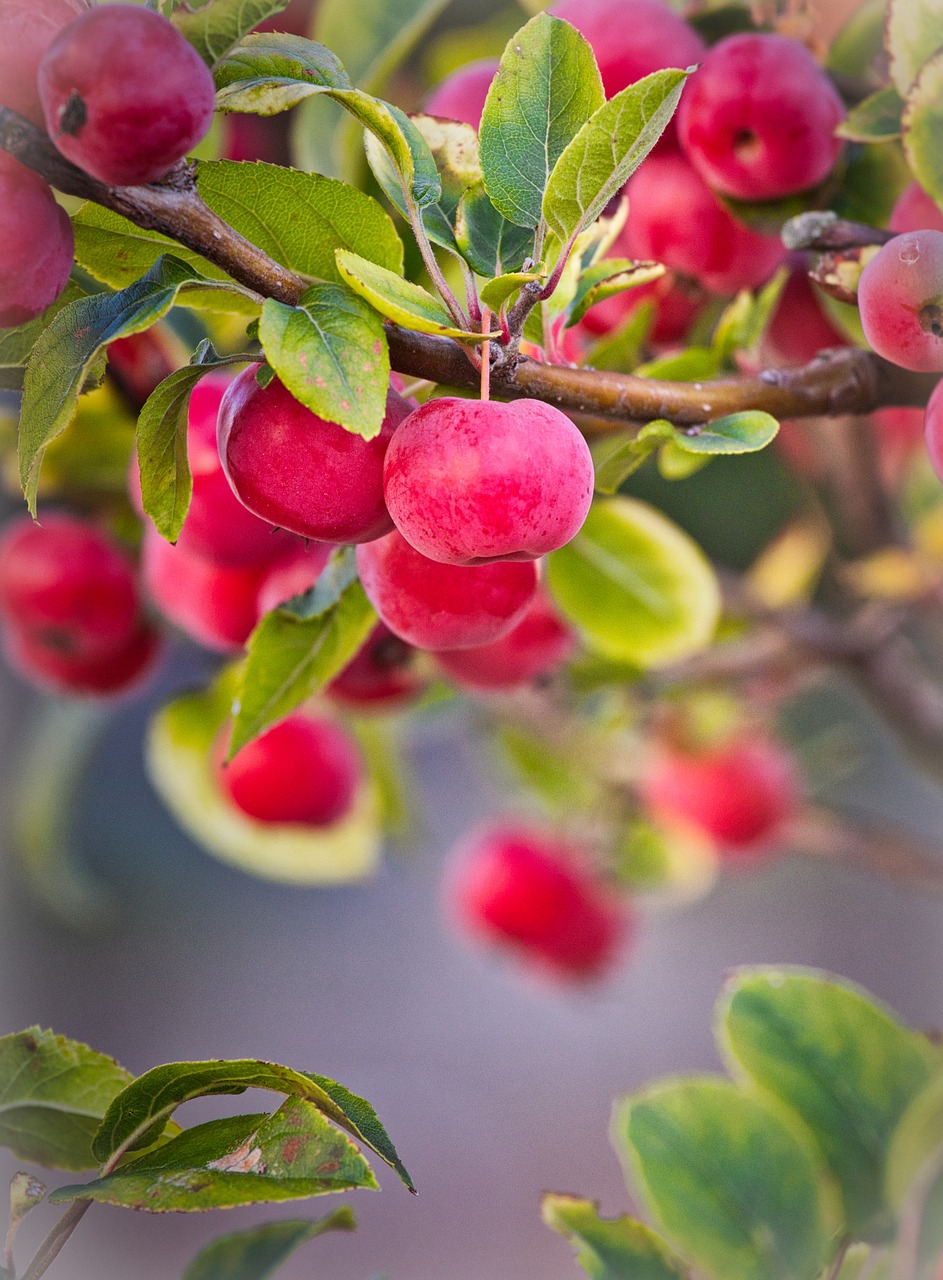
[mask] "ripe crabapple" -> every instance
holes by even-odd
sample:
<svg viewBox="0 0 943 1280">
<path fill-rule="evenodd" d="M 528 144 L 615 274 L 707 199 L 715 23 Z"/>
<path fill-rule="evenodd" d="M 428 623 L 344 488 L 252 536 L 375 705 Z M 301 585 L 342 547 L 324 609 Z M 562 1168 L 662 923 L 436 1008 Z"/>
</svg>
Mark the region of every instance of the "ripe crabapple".
<svg viewBox="0 0 943 1280">
<path fill-rule="evenodd" d="M 159 633 L 146 622 L 142 621 L 132 636 L 113 652 L 102 655 L 78 656 L 40 643 L 32 636 L 13 626 L 4 632 L 4 649 L 11 666 L 31 683 L 57 693 L 82 696 L 105 696 L 128 692 L 137 687 L 152 673 L 163 653 L 163 641 Z"/>
<path fill-rule="evenodd" d="M 194 47 L 159 13 L 124 2 L 95 8 L 75 19 L 52 41 L 39 66 L 38 83 L 47 128 L 57 147 L 70 161 L 107 184 L 117 186 L 151 183 L 163 177 L 208 132 L 216 106 L 213 76 Z"/>
<path fill-rule="evenodd" d="M 429 401 L 405 419 L 390 444 L 384 466 L 384 493 L 392 520 L 409 543 L 428 558 L 454 565 L 481 565 L 495 560 L 533 560 L 567 543 L 580 530 L 591 504 L 594 482 L 592 458 L 585 440 L 569 418 L 551 405 L 528 399 L 503 403 L 446 397 Z"/>
<path fill-rule="evenodd" d="M 844 116 L 843 104 L 833 84 L 805 46 L 792 39 L 772 34 L 740 33 L 720 40 L 707 54 L 699 71 L 692 77 L 681 100 L 678 115 L 679 140 L 687 156 L 709 187 L 743 200 L 769 200 L 802 191 L 823 181 L 834 167 L 843 145 L 834 132 Z"/>
<path fill-rule="evenodd" d="M 792 271 L 781 294 L 764 338 L 764 353 L 778 365 L 799 366 L 808 363 L 822 350 L 848 345 L 847 339 L 831 322 L 820 304 L 815 290 L 804 270 Z"/>
<path fill-rule="evenodd" d="M 477 692 L 504 691 L 514 689 L 553 672 L 571 657 L 576 647 L 576 637 L 572 630 L 563 620 L 545 593 L 539 590 L 523 618 L 502 638 L 486 646 L 449 651 L 437 655 L 437 663 L 444 673 L 459 686 Z"/>
<path fill-rule="evenodd" d="M 66 212 L 56 201 L 51 189 L 43 179 L 0 149 L 0 328 L 23 324 L 37 317 L 53 303 L 65 287 L 72 269 L 74 250 L 72 225 Z"/>
<path fill-rule="evenodd" d="M 37 85 L 37 71 L 44 53 L 60 30 L 88 10 L 87 0 L 4 0 L 0 7 L 0 102 L 40 127 L 44 127 L 44 118 Z"/>
<path fill-rule="evenodd" d="M 865 267 L 858 283 L 858 300 L 861 322 L 866 337 L 875 352 L 891 362 L 913 371 L 943 372 L 943 231 L 922 230 L 899 235 L 883 245 Z"/>
<path fill-rule="evenodd" d="M 783 261 L 786 251 L 778 237 L 763 235 L 735 220 L 715 197 L 688 162 L 680 154 L 650 155 L 628 183 L 630 203 L 626 240 L 633 258 L 657 260 L 683 275 L 693 277 L 712 293 L 727 294 L 763 284 Z"/>
<path fill-rule="evenodd" d="M 493 642 L 509 632 L 525 613 L 537 587 L 537 570 L 534 562 L 502 562 L 470 567 L 444 564 L 421 555 L 395 530 L 384 537 L 357 547 L 357 564 L 363 588 L 385 624 L 397 636 L 418 648 L 439 650 L 475 647 Z"/>
<path fill-rule="evenodd" d="M 326 687 L 325 692 L 334 702 L 360 709 L 384 709 L 404 704 L 419 694 L 428 682 L 416 668 L 416 650 L 395 635 L 382 623 L 378 623 L 356 655 Z"/>
<path fill-rule="evenodd" d="M 552 14 L 571 23 L 590 43 L 598 63 L 606 96 L 610 98 L 633 83 L 654 72 L 669 67 L 683 68 L 701 62 L 705 53 L 705 46 L 699 35 L 661 0 L 561 0 L 549 10 Z M 675 128 L 672 122 L 659 144 L 663 150 L 674 143 Z"/>
<path fill-rule="evenodd" d="M 927 229 L 943 231 L 943 212 L 937 204 L 916 181 L 912 181 L 902 191 L 895 204 L 888 221 L 888 229 L 898 234 Z"/>
<path fill-rule="evenodd" d="M 549 831 L 526 824 L 506 821 L 468 836 L 455 852 L 443 886 L 445 911 L 458 928 L 477 939 L 505 946 L 539 968 L 569 980 L 587 980 L 603 976 L 627 943 L 633 922 L 626 907 L 605 890 L 584 863 L 579 850 Z"/>
<path fill-rule="evenodd" d="M 224 742 L 217 748 L 216 771 L 221 790 L 243 813 L 261 823 L 284 823 L 317 827 L 329 826 L 349 813 L 363 772 L 359 752 L 348 734 L 338 724 L 326 719 L 295 713 L 240 749 L 228 764 L 224 762 Z"/>
<path fill-rule="evenodd" d="M 148 398 L 162 381 L 180 367 L 186 357 L 183 345 L 164 325 L 156 325 L 137 334 L 113 340 L 107 347 L 107 371 L 109 379 L 116 384 L 121 393 L 137 410 L 141 409 Z"/>
<path fill-rule="evenodd" d="M 29 647 L 44 649 L 74 661 L 98 660 L 122 649 L 138 631 L 141 620 L 141 605 L 134 567 L 127 555 L 97 527 L 86 520 L 64 513 L 51 513 L 38 525 L 25 515 L 6 524 L 0 541 L 0 617 L 19 632 Z"/>
<path fill-rule="evenodd" d="M 694 753 L 672 748 L 659 748 L 651 761 L 641 786 L 642 799 L 651 811 L 666 818 L 689 822 L 717 840 L 731 856 L 748 856 L 776 835 L 785 822 L 793 816 L 799 804 L 799 785 L 794 760 L 780 744 L 761 737 L 744 735 L 720 746 Z"/>
<path fill-rule="evenodd" d="M 937 475 L 943 479 L 943 380 L 935 388 L 927 403 L 924 419 L 924 432 L 926 445 L 931 463 Z"/>
<path fill-rule="evenodd" d="M 487 94 L 499 64 L 497 59 L 483 59 L 468 64 L 460 68 L 438 85 L 427 98 L 424 109 L 426 114 L 463 122 L 478 130 Z"/>
<path fill-rule="evenodd" d="M 188 411 L 187 450 L 192 479 L 191 501 L 177 544 L 183 550 L 219 564 L 237 568 L 263 565 L 293 553 L 300 544 L 299 539 L 286 531 L 276 531 L 273 526 L 250 512 L 234 495 L 222 466 L 216 442 L 217 422 L 220 405 L 231 380 L 224 373 L 210 373 L 192 390 Z M 131 496 L 141 514 L 139 467 L 133 463 L 130 475 Z"/>
<path fill-rule="evenodd" d="M 388 391 L 386 415 L 380 433 L 370 441 L 314 414 L 292 396 L 276 378 L 262 388 L 256 378 L 258 364 L 246 368 L 231 384 L 220 406 L 217 439 L 222 465 L 235 495 L 253 513 L 271 524 L 317 540 L 349 543 L 370 541 L 388 532 L 394 526 L 383 497 L 383 460 L 396 428 L 410 414 L 410 405 L 393 390 Z"/>
</svg>

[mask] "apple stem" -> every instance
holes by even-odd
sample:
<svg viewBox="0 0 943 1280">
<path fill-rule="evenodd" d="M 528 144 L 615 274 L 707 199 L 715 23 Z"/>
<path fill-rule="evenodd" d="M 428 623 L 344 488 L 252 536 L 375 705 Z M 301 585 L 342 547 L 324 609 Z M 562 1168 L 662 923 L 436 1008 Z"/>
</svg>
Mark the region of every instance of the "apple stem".
<svg viewBox="0 0 943 1280">
<path fill-rule="evenodd" d="M 490 339 L 485 338 L 481 345 L 481 364 L 480 397 L 483 402 L 487 402 L 490 397 L 490 363 L 491 344 Z M 488 333 L 490 329 L 491 315 L 490 310 L 487 305 L 481 304 L 481 330 L 483 335 Z"/>
</svg>

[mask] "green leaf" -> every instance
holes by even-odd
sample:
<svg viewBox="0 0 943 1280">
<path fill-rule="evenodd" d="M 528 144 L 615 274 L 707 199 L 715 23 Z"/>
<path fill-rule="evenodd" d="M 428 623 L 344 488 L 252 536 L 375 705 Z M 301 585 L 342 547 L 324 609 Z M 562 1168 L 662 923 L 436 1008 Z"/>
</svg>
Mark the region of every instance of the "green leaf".
<svg viewBox="0 0 943 1280">
<path fill-rule="evenodd" d="M 866 76 L 877 56 L 883 52 L 883 42 L 886 4 L 884 0 L 865 0 L 852 12 L 845 24 L 834 38 L 829 49 L 826 66 L 829 71 L 836 75 L 854 78 Z"/>
<path fill-rule="evenodd" d="M 496 312 L 512 297 L 519 292 L 524 285 L 537 281 L 543 282 L 546 278 L 543 274 L 536 272 L 516 272 L 499 276 L 487 281 L 480 291 L 480 298 L 483 303 Z"/>
<path fill-rule="evenodd" d="M 591 1201 L 563 1195 L 548 1193 L 542 1197 L 542 1214 L 545 1224 L 568 1239 L 577 1251 L 577 1261 L 592 1280 L 681 1280 L 688 1273 L 681 1262 L 674 1258 L 666 1243 L 644 1225 L 626 1216 L 605 1220 L 599 1215 L 598 1206 Z"/>
<path fill-rule="evenodd" d="M 292 1096 L 270 1115 L 250 1115 L 210 1121 L 190 1128 L 162 1146 L 89 1183 L 62 1187 L 50 1195 L 51 1204 L 85 1199 L 153 1213 L 190 1212 L 299 1199 L 358 1188 L 378 1189 L 375 1177 L 356 1145 L 327 1119 L 317 1105 Z"/>
<path fill-rule="evenodd" d="M 722 1079 L 702 1078 L 665 1082 L 616 1104 L 613 1127 L 614 1141 L 627 1167 L 634 1175 L 642 1199 L 670 1242 L 715 1280 L 814 1280 L 835 1249 L 839 1218 L 833 1192 L 809 1136 L 785 1108 Z"/>
<path fill-rule="evenodd" d="M 353 5 L 347 0 L 319 0 L 316 24 L 316 36 L 341 57 L 353 81 L 371 92 L 378 92 L 385 84 L 389 74 L 400 63 L 447 4 L 449 0 L 397 0 L 393 5 L 387 0 L 359 0 Z"/>
<path fill-rule="evenodd" d="M 556 162 L 574 137 L 606 100 L 600 75 L 590 44 L 571 24 L 542 12 L 530 20 L 508 43 L 487 96 L 479 130 L 484 183 L 493 204 L 510 222 L 533 229 L 541 220 L 544 192 Z"/>
<path fill-rule="evenodd" d="M 443 120 L 422 114 L 410 116 L 412 123 L 425 139 L 434 160 L 441 184 L 441 195 L 437 201 L 422 208 L 422 219 L 431 240 L 449 250 L 456 251 L 454 228 L 458 205 L 466 190 L 481 180 L 477 135 L 472 127 L 460 122 Z M 387 196 L 400 213 L 408 219 L 409 210 L 398 174 L 389 155 L 374 135 L 367 133 L 364 138 L 367 160 L 374 175 Z M 365 254 L 373 260 L 377 260 L 373 255 Z M 393 264 L 392 269 L 402 271 Z"/>
<path fill-rule="evenodd" d="M 562 244 L 566 244 L 599 216 L 656 143 L 674 113 L 689 70 L 667 69 L 649 75 L 617 94 L 600 108 L 581 129 L 559 158 L 550 176 L 543 201 L 543 215 L 549 227 Z"/>
<path fill-rule="evenodd" d="M 421 208 L 435 203 L 442 192 L 434 160 L 422 135 L 402 111 L 362 90 L 349 87 L 349 79 L 335 56 L 322 46 L 293 35 L 248 35 L 232 53 L 225 58 L 216 70 L 217 102 L 220 109 L 271 115 L 288 109 L 312 95 L 327 95 L 346 109 L 365 128 L 375 135 L 388 153 L 407 194 Z"/>
<path fill-rule="evenodd" d="M 262 21 L 283 11 L 288 6 L 289 0 L 211 0 L 193 11 L 189 6 L 177 10 L 171 19 L 179 31 L 197 50 L 203 59 L 211 68 L 240 40 Z"/>
<path fill-rule="evenodd" d="M 666 274 L 663 265 L 651 262 L 639 262 L 623 259 L 606 259 L 594 264 L 580 274 L 575 291 L 565 310 L 567 328 L 579 323 L 592 305 L 627 290 L 657 279 Z"/>
<path fill-rule="evenodd" d="M 70 303 L 86 295 L 86 291 L 71 279 L 58 299 L 39 316 L 24 325 L 0 329 L 0 390 L 18 390 L 22 388 L 25 368 L 35 342 L 57 313 Z"/>
<path fill-rule="evenodd" d="M 903 146 L 910 168 L 921 186 L 939 203 L 943 200 L 943 149 L 940 144 L 941 129 L 943 129 L 943 50 L 925 64 L 908 96 L 903 116 Z"/>
<path fill-rule="evenodd" d="M 36 1027 L 0 1038 L 0 1145 L 10 1148 L 17 1157 L 49 1167 L 75 1171 L 93 1168 L 96 1163 L 91 1141 L 111 1101 L 134 1078 L 111 1058 L 92 1050 L 85 1045 Z"/>
<path fill-rule="evenodd" d="M 426 289 L 362 258 L 345 250 L 337 250 L 336 259 L 341 275 L 351 288 L 382 315 L 402 327 L 424 333 L 470 341 L 481 341 L 481 333 L 456 327 L 444 305 Z M 500 331 L 496 331 L 490 335 L 497 338 Z"/>
<path fill-rule="evenodd" d="M 269 1090 L 312 1103 L 325 1117 L 368 1146 L 397 1172 L 404 1184 L 412 1190 L 413 1185 L 372 1105 L 336 1082 L 325 1077 L 260 1060 L 240 1060 L 172 1063 L 154 1068 L 137 1078 L 116 1096 L 106 1112 L 93 1144 L 94 1153 L 102 1164 L 153 1139 L 180 1104 L 198 1097 L 241 1094 L 248 1088 Z"/>
<path fill-rule="evenodd" d="M 887 86 L 871 95 L 853 107 L 835 132 L 838 136 L 855 142 L 874 142 L 889 141 L 900 137 L 902 126 L 901 118 L 905 102 L 893 86 Z"/>
<path fill-rule="evenodd" d="M 137 428 L 137 456 L 140 473 L 143 508 L 163 537 L 172 542 L 179 536 L 189 505 L 192 487 L 187 451 L 188 410 L 191 392 L 209 370 L 225 367 L 234 362 L 233 357 L 220 357 L 208 342 L 204 342 L 195 353 L 188 366 L 169 375 L 151 394 L 141 410 Z"/>
<path fill-rule="evenodd" d="M 189 1265 L 181 1280 L 267 1280 L 294 1251 L 306 1242 L 332 1230 L 354 1231 L 356 1223 L 352 1210 L 345 1205 L 319 1220 L 284 1220 L 268 1223 L 222 1237 L 205 1247 Z"/>
<path fill-rule="evenodd" d="M 719 360 L 720 367 L 726 366 L 736 367 L 735 357 L 738 352 L 750 352 L 760 343 L 779 302 L 789 276 L 788 269 L 780 268 L 769 282 L 754 294 L 746 290 L 740 291 L 724 310 L 716 324 L 711 345 Z"/>
<path fill-rule="evenodd" d="M 690 655 L 710 643 L 720 611 L 719 589 L 713 570 L 694 540 L 658 511 L 644 503 L 621 497 L 595 502 L 580 533 L 566 546 L 549 556 L 548 581 L 552 594 L 591 647 L 613 659 L 646 668 L 661 666 Z"/>
<path fill-rule="evenodd" d="M 675 444 L 685 452 L 695 454 L 741 454 L 759 451 L 768 446 L 778 433 L 779 425 L 775 418 L 763 411 L 748 410 L 731 414 L 714 420 L 701 429 L 676 430 L 675 435 Z"/>
<path fill-rule="evenodd" d="M 635 373 L 638 376 L 676 381 L 692 382 L 709 380 L 718 376 L 722 365 L 722 359 L 716 347 L 704 347 L 693 345 L 671 354 L 648 361 L 636 368 Z"/>
<path fill-rule="evenodd" d="M 268 362 L 294 397 L 323 419 L 337 423 L 369 440 L 379 434 L 385 414 L 390 368 L 387 342 L 381 319 L 373 309 L 342 284 L 324 283 L 311 286 L 295 308 L 270 299 L 264 303 L 259 333 Z"/>
<path fill-rule="evenodd" d="M 636 435 L 620 435 L 601 442 L 593 448 L 596 492 L 606 495 L 615 494 L 625 480 L 632 474 L 655 452 L 668 442 L 675 438 L 676 430 L 668 420 L 656 420 L 642 428 Z"/>
<path fill-rule="evenodd" d="M 885 1168 L 891 1136 L 906 1107 L 939 1065 L 939 1057 L 925 1038 L 903 1027 L 859 990 L 812 971 L 761 968 L 739 970 L 729 982 L 717 1010 L 718 1040 L 728 1060 L 763 1090 L 776 1096 L 801 1116 L 818 1143 L 841 1190 L 847 1222 L 855 1239 L 878 1240 L 886 1238 L 893 1221 L 884 1197 Z"/>
<path fill-rule="evenodd" d="M 888 54 L 891 78 L 900 95 L 906 98 L 921 69 L 943 45 L 943 0 L 889 0 L 885 25 L 885 41 Z"/>
<path fill-rule="evenodd" d="M 894 1209 L 900 1222 L 916 1222 L 919 1226 L 915 1243 L 920 1265 L 919 1274 L 928 1275 L 936 1268 L 930 1265 L 943 1254 L 943 1074 L 937 1074 L 906 1110 L 893 1135 L 887 1162 L 886 1190 L 888 1202 Z M 903 1249 L 907 1244 L 905 1232 L 900 1229 L 898 1248 Z"/>
<path fill-rule="evenodd" d="M 480 275 L 489 278 L 503 273 L 518 271 L 534 250 L 534 234 L 532 229 L 518 226 L 504 218 L 491 202 L 482 182 L 468 189 L 457 210 L 455 232 L 458 247 L 469 266 Z"/>
<path fill-rule="evenodd" d="M 75 300 L 60 311 L 36 341 L 25 375 L 19 442 L 20 478 L 30 511 L 35 514 L 40 469 L 45 448 L 66 428 L 74 415 L 82 386 L 97 357 L 112 340 L 144 331 L 164 316 L 180 295 L 188 289 L 213 287 L 213 283 L 198 275 L 185 263 L 173 257 L 160 257 L 143 278 L 117 294 L 97 294 Z"/>
<path fill-rule="evenodd" d="M 347 817 L 325 828 L 256 822 L 244 815 L 221 792 L 216 775 L 217 743 L 231 714 L 237 687 L 235 671 L 229 671 L 210 689 L 175 699 L 153 718 L 146 741 L 146 762 L 151 782 L 180 823 L 210 854 L 242 871 L 270 880 L 296 885 L 338 884 L 361 880 L 375 869 L 381 845 L 376 796 L 369 781 L 359 787 Z"/>
<path fill-rule="evenodd" d="M 355 550 L 353 546 L 345 546 L 333 552 L 325 567 L 319 575 L 314 585 L 307 591 L 290 599 L 278 606 L 279 610 L 302 620 L 317 618 L 324 614 L 338 602 L 343 594 L 358 578 Z"/>
<path fill-rule="evenodd" d="M 376 615 L 358 581 L 345 589 L 335 604 L 314 616 L 301 616 L 279 609 L 265 616 L 248 641 L 248 654 L 230 748 L 231 755 L 299 706 L 328 682 L 349 662 L 366 639 L 376 620 Z"/>
</svg>

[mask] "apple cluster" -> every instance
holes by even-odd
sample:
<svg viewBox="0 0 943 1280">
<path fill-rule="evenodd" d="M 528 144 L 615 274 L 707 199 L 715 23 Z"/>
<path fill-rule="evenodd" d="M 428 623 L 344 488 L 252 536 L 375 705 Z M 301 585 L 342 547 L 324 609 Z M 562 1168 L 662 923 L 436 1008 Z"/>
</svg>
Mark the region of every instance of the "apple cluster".
<svg viewBox="0 0 943 1280">
<path fill-rule="evenodd" d="M 214 78 L 194 48 L 159 13 L 130 4 L 91 7 L 87 0 L 6 0 L 0 7 L 0 103 L 46 131 L 62 155 L 87 173 L 112 187 L 159 181 L 209 130 L 215 107 Z M 44 312 L 64 290 L 72 268 L 74 245 L 71 223 L 46 182 L 0 150 L 0 328 L 23 324 Z"/>
</svg>

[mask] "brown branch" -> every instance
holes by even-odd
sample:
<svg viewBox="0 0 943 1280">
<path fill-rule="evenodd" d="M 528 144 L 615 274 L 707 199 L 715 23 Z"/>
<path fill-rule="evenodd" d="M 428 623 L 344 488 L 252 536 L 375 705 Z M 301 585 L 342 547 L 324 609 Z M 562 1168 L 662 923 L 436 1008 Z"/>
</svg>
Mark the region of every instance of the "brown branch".
<svg viewBox="0 0 943 1280">
<path fill-rule="evenodd" d="M 834 862 L 922 890 L 943 892 L 943 847 L 898 827 L 857 818 L 841 817 L 825 810 L 812 809 L 807 811 L 791 825 L 788 836 L 792 849 L 826 861 Z"/>
<path fill-rule="evenodd" d="M 839 218 L 833 211 L 810 211 L 789 219 L 784 225 L 781 233 L 784 244 L 791 250 L 840 251 L 887 243 L 896 233 L 880 228 Z"/>
<path fill-rule="evenodd" d="M 679 426 L 696 426 L 726 414 L 746 409 L 762 409 L 779 418 L 863 414 L 881 406 L 924 405 L 936 380 L 932 376 L 911 374 L 859 349 L 831 351 L 801 369 L 767 371 L 755 376 L 726 378 L 703 383 L 669 382 L 583 368 L 549 365 L 526 359 L 496 367 L 492 384 L 495 394 L 508 398 L 530 397 L 550 402 L 567 412 L 594 417 L 593 430 L 617 430 L 623 424 L 641 424 L 663 416 Z M 218 217 L 199 197 L 190 168 L 182 166 L 161 183 L 141 187 L 109 188 L 65 161 L 46 135 L 9 109 L 0 106 L 0 146 L 65 193 L 93 201 L 119 213 L 141 228 L 161 232 L 208 259 L 255 293 L 290 304 L 296 303 L 308 282 L 269 257 Z M 458 343 L 390 326 L 388 332 L 393 367 L 402 374 L 462 388 L 474 388 L 478 376 Z"/>
</svg>

